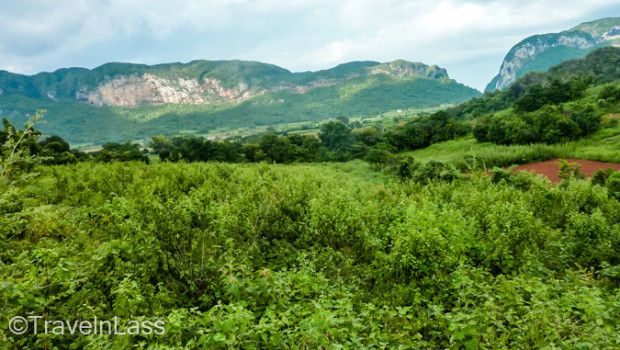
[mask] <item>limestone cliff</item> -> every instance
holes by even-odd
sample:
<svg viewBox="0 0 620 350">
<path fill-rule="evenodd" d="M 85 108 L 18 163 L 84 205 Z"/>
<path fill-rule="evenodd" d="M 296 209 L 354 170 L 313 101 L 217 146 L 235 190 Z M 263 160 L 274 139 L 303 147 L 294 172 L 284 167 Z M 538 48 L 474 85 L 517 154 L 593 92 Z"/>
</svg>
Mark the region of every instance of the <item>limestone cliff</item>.
<svg viewBox="0 0 620 350">
<path fill-rule="evenodd" d="M 219 80 L 210 78 L 205 78 L 200 82 L 196 79 L 177 78 L 173 80 L 158 77 L 152 74 L 145 73 L 141 75 L 120 76 L 98 85 L 95 89 L 77 91 L 76 99 L 100 106 L 105 105 L 129 107 L 144 105 L 153 105 L 170 103 L 175 104 L 201 104 L 228 101 L 241 101 L 261 93 L 261 91 L 252 92 L 248 91 L 247 84 L 240 82 L 236 88 L 224 88 Z"/>
<path fill-rule="evenodd" d="M 502 62 L 499 73 L 486 87 L 485 91 L 492 91 L 505 88 L 521 76 L 531 71 L 545 71 L 552 66 L 564 61 L 571 59 L 583 57 L 596 48 L 604 46 L 617 45 L 620 41 L 620 18 L 608 18 L 590 22 L 584 23 L 563 32 L 531 36 L 520 42 L 511 49 Z"/>
</svg>

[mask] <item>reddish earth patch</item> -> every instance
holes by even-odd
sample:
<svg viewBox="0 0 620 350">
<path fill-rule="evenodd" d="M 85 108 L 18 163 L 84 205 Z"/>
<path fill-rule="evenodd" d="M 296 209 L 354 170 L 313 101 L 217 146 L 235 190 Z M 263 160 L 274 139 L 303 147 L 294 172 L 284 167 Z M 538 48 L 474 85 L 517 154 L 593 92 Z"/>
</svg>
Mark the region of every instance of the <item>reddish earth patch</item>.
<svg viewBox="0 0 620 350">
<path fill-rule="evenodd" d="M 560 159 L 554 159 L 552 160 L 536 163 L 525 164 L 519 166 L 514 169 L 515 173 L 519 171 L 526 171 L 530 172 L 532 171 L 536 173 L 545 175 L 551 182 L 556 183 L 560 182 L 562 180 L 559 176 L 559 169 Z M 600 169 L 606 170 L 604 169 L 612 168 L 615 170 L 620 171 L 620 164 L 611 163 L 596 161 L 577 159 L 565 159 L 570 163 L 576 163 L 581 164 L 580 172 L 584 174 L 588 177 L 592 177 L 595 172 Z"/>
<path fill-rule="evenodd" d="M 609 118 L 611 119 L 615 119 L 620 118 L 620 113 L 615 113 L 617 114 L 609 114 Z"/>
</svg>

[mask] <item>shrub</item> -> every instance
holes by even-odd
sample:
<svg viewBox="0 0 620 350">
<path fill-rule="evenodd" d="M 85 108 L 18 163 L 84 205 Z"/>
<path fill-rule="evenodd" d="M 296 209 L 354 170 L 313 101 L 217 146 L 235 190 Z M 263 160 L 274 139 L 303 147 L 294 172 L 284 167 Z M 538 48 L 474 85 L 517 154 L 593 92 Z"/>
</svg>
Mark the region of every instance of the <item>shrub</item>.
<svg viewBox="0 0 620 350">
<path fill-rule="evenodd" d="M 413 175 L 413 179 L 417 182 L 423 184 L 427 184 L 432 181 L 436 180 L 452 182 L 453 181 L 462 178 L 461 174 L 455 167 L 452 163 L 447 163 L 439 161 L 428 161 L 416 169 Z"/>
<path fill-rule="evenodd" d="M 614 172 L 607 178 L 606 182 L 606 186 L 609 191 L 611 195 L 615 196 L 618 199 L 620 199 L 620 172 Z"/>
<path fill-rule="evenodd" d="M 575 162 L 571 163 L 567 161 L 562 159 L 559 163 L 559 177 L 565 180 L 572 179 L 570 178 L 579 179 L 585 179 L 585 174 L 580 173 L 581 165 Z"/>
<path fill-rule="evenodd" d="M 509 168 L 511 169 L 506 170 L 497 167 L 493 167 L 491 171 L 492 175 L 490 180 L 494 183 L 498 183 L 503 181 L 505 182 L 509 182 L 513 175 L 513 171 L 514 167 Z"/>
</svg>

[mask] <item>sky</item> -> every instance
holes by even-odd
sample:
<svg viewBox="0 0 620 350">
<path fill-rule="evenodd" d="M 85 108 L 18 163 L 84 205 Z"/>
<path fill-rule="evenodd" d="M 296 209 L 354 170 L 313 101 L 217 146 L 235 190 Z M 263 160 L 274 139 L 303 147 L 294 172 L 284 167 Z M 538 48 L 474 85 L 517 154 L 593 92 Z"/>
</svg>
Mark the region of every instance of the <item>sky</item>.
<svg viewBox="0 0 620 350">
<path fill-rule="evenodd" d="M 0 2 L 0 69 L 28 75 L 68 67 L 93 68 L 107 62 L 129 62 L 151 64 L 175 62 L 187 62 L 198 59 L 215 60 L 234 59 L 258 61 L 275 64 L 294 72 L 328 69 L 344 62 L 367 60 L 385 62 L 401 59 L 439 65 L 447 69 L 451 78 L 480 90 L 497 74 L 503 58 L 512 46 L 529 35 L 562 31 L 580 23 L 604 17 L 620 16 L 620 0 L 506 0 L 500 1 L 466 0 L 415 1 L 397 0 L 189 0 L 181 1 L 158 0 L 10 0 Z"/>
</svg>

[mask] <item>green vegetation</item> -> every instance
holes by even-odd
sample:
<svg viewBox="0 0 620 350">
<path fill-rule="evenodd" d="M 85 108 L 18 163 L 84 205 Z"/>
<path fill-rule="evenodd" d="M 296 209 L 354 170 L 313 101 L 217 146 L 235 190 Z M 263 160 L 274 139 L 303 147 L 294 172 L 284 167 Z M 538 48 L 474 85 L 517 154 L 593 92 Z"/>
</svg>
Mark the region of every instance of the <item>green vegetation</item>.
<svg viewBox="0 0 620 350">
<path fill-rule="evenodd" d="M 413 182 L 378 184 L 332 167 L 300 165 L 157 164 L 131 163 L 98 164 L 82 163 L 75 165 L 40 167 L 37 178 L 0 189 L 0 270 L 3 280 L 0 290 L 0 340 L 8 347 L 77 348 L 163 347 L 186 348 L 291 348 L 498 347 L 574 347 L 583 344 L 598 348 L 617 347 L 620 313 L 617 302 L 620 232 L 620 203 L 601 186 L 570 179 L 563 186 L 553 187 L 539 179 L 520 174 L 515 180 L 494 182 L 485 176 L 449 178 L 442 175 L 424 185 Z M 166 334 L 110 336 L 13 335 L 8 332 L 7 320 L 16 315 L 43 315 L 49 319 L 136 319 L 165 320 Z"/>
<path fill-rule="evenodd" d="M 69 144 L 61 138 L 57 136 L 50 136 L 42 140 L 41 132 L 34 129 L 35 124 L 44 116 L 45 111 L 37 111 L 36 115 L 26 123 L 24 130 L 18 130 L 5 118 L 3 118 L 3 130 L 0 130 L 0 175 L 6 180 L 10 180 L 12 172 L 20 170 L 29 170 L 36 164 L 40 163 L 45 164 L 64 164 L 75 163 L 86 158 L 85 154 L 75 150 L 71 150 Z"/>
<path fill-rule="evenodd" d="M 606 148 L 613 148 L 616 121 L 603 116 L 616 111 L 620 103 L 620 86 L 615 79 L 620 78 L 617 62 L 620 48 L 604 48 L 591 53 L 584 59 L 565 62 L 545 73 L 531 73 L 520 79 L 509 89 L 475 98 L 456 107 L 428 114 L 392 113 L 392 124 L 383 120 L 367 123 L 362 118 L 352 121 L 343 115 L 320 125 L 308 123 L 298 125 L 297 130 L 289 135 L 272 127 L 258 129 L 254 123 L 243 137 L 238 132 L 227 141 L 207 141 L 197 136 L 195 130 L 181 130 L 185 136 L 168 138 L 164 134 L 153 138 L 152 147 L 161 160 L 182 161 L 260 162 L 265 161 L 279 163 L 337 161 L 345 161 L 358 158 L 368 160 L 375 168 L 396 170 L 403 159 L 393 153 L 425 148 L 437 143 L 457 139 L 471 132 L 480 143 L 491 142 L 501 145 L 542 143 L 535 147 L 512 148 L 513 153 L 500 155 L 492 150 L 488 156 L 460 156 L 465 147 L 449 156 L 460 171 L 549 159 L 557 156 L 575 153 L 575 148 L 556 149 L 548 144 L 573 142 L 593 134 L 602 127 L 602 133 L 613 143 Z M 125 160 L 150 161 L 149 157 L 141 153 L 140 148 L 129 143 L 107 143 L 103 150 L 94 155 L 98 161 Z M 437 74 L 436 68 L 402 62 L 395 62 L 389 65 L 370 66 L 387 74 L 416 75 L 414 80 L 433 81 L 419 77 L 420 74 Z M 600 148 L 593 150 L 581 143 L 580 151 L 598 159 L 613 160 L 617 158 L 617 151 L 602 153 Z M 349 67 L 339 67 L 333 74 L 344 74 L 373 63 L 360 63 Z M 344 93 L 344 86 L 339 86 L 340 94 L 347 97 L 356 96 L 367 90 L 354 87 L 351 93 Z M 392 81 L 382 74 L 365 81 L 379 80 Z M 145 117 L 145 122 L 161 121 L 160 116 Z M 320 94 L 317 88 L 305 94 Z M 317 131 L 318 140 L 308 132 Z M 324 105 L 328 105 L 328 97 L 323 95 Z M 231 114 L 228 122 L 234 125 L 234 118 Z M 259 106 L 254 106 L 253 112 L 261 111 Z M 156 112 L 155 107 L 141 107 Z M 424 72 L 411 73 L 426 67 Z M 436 160 L 441 160 L 441 155 L 434 155 Z M 186 106 L 188 110 L 196 107 Z"/>
<path fill-rule="evenodd" d="M 495 166 L 502 167 L 507 167 L 514 164 L 523 164 L 560 158 L 588 159 L 607 162 L 620 163 L 620 123 L 615 122 L 613 127 L 602 129 L 590 136 L 576 141 L 572 141 L 550 145 L 541 143 L 526 145 L 497 145 L 490 142 L 479 143 L 471 134 L 452 140 L 435 144 L 423 149 L 401 152 L 397 155 L 411 157 L 420 162 L 426 162 L 432 160 L 438 160 L 451 163 L 464 172 L 474 169 L 490 169 Z"/>
<path fill-rule="evenodd" d="M 390 158 L 384 152 L 400 152 L 425 148 L 437 143 L 456 139 L 472 131 L 477 141 L 506 145 L 518 144 L 525 145 L 540 143 L 542 148 L 549 148 L 549 144 L 565 143 L 575 141 L 596 133 L 600 128 L 604 128 L 603 134 L 614 132 L 617 122 L 605 116 L 616 114 L 620 105 L 620 70 L 617 64 L 620 54 L 620 48 L 603 48 L 593 52 L 583 59 L 565 62 L 545 73 L 531 73 L 520 79 L 508 89 L 487 94 L 456 106 L 427 115 L 421 114 L 407 119 L 397 125 L 380 128 L 365 128 L 360 131 L 358 140 L 367 147 L 375 147 L 384 151 L 373 151 L 370 158 L 374 160 Z M 533 159 L 527 155 L 521 162 Z M 549 155 L 539 155 L 543 159 Z"/>
<path fill-rule="evenodd" d="M 106 142 L 119 142 L 141 139 L 160 134 L 175 136 L 183 129 L 199 134 L 206 134 L 219 129 L 231 130 L 296 122 L 315 122 L 344 114 L 350 117 L 372 117 L 390 110 L 437 107 L 444 104 L 455 104 L 480 95 L 478 91 L 449 79 L 445 70 L 435 66 L 399 61 L 388 64 L 373 62 L 355 62 L 339 66 L 329 70 L 312 73 L 294 74 L 276 66 L 253 62 L 229 61 L 196 61 L 191 63 L 150 66 L 114 63 L 104 65 L 93 70 L 77 69 L 62 70 L 52 73 L 42 73 L 32 77 L 0 72 L 0 110 L 15 124 L 24 124 L 28 114 L 34 114 L 37 109 L 48 109 L 47 124 L 40 127 L 43 133 L 61 136 L 73 144 L 101 145 Z M 119 77 L 140 76 L 148 73 L 173 82 L 180 78 L 193 79 L 201 83 L 208 79 L 217 79 L 223 88 L 240 89 L 254 96 L 241 102 L 231 101 L 211 92 L 204 92 L 202 96 L 211 103 L 195 105 L 174 104 L 162 105 L 145 105 L 132 108 L 97 106 L 75 100 L 76 96 L 95 89 L 100 84 Z M 375 68 L 381 72 L 372 73 Z"/>
<path fill-rule="evenodd" d="M 366 151 L 361 145 L 354 145 L 355 139 L 349 119 L 343 116 L 337 121 L 332 121 L 322 124 L 318 135 L 319 139 L 311 135 L 293 134 L 284 136 L 268 133 L 239 141 L 211 141 L 195 137 L 176 137 L 169 139 L 162 135 L 153 137 L 150 145 L 162 161 L 170 161 L 174 162 L 183 161 L 191 162 L 204 161 L 215 161 L 235 163 L 242 162 L 255 162 L 266 161 L 272 163 L 310 162 L 320 162 L 332 160 L 343 161 L 362 157 Z"/>
<path fill-rule="evenodd" d="M 484 97 L 467 102 L 451 111 L 452 115 L 458 119 L 473 119 L 473 131 L 476 139 L 482 142 L 488 141 L 500 144 L 560 143 L 578 139 L 596 132 L 601 126 L 601 119 L 603 115 L 617 112 L 620 105 L 620 70 L 617 63 L 620 56 L 620 49 L 611 47 L 596 50 L 583 59 L 564 62 L 545 73 L 531 73 L 518 80 L 508 89 L 498 92 L 488 94 Z"/>
<path fill-rule="evenodd" d="M 390 130 L 385 133 L 385 142 L 394 150 L 417 149 L 427 147 L 434 143 L 454 139 L 465 134 L 469 131 L 469 127 L 463 123 L 453 118 L 445 111 L 440 111 L 427 116 L 422 116 L 411 120 L 402 126 L 398 126 Z"/>
<path fill-rule="evenodd" d="M 107 143 L 103 145 L 103 149 L 95 153 L 95 160 L 103 162 L 122 161 L 131 161 L 135 160 L 142 161 L 149 165 L 150 162 L 149 157 L 144 153 L 148 153 L 145 151 L 141 151 L 139 145 L 126 142 L 121 144 L 117 143 Z"/>
</svg>

